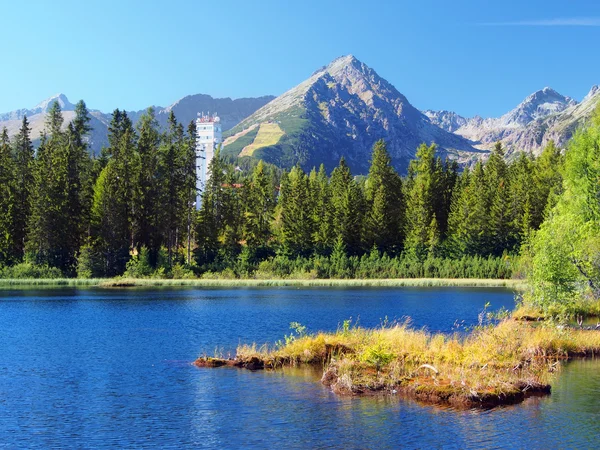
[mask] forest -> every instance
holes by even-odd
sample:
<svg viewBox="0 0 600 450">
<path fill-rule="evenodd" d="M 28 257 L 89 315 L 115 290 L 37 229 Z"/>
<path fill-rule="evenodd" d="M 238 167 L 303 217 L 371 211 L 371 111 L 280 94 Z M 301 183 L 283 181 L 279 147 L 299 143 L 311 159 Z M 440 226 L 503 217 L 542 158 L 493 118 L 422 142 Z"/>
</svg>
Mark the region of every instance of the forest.
<svg viewBox="0 0 600 450">
<path fill-rule="evenodd" d="M 522 152 L 508 162 L 499 142 L 486 160 L 460 167 L 455 161 L 438 157 L 435 145 L 421 144 L 404 177 L 394 170 L 384 140 L 375 143 L 368 175 L 354 177 L 343 158 L 330 174 L 322 166 L 307 173 L 298 165 L 287 172 L 264 162 L 236 164 L 217 153 L 209 167 L 210 177 L 203 193 L 200 209 L 196 209 L 195 123 L 184 127 L 171 112 L 166 130 L 160 130 L 151 107 L 135 126 L 124 111 L 114 110 L 109 129 L 109 145 L 98 155 L 90 155 L 87 142 L 90 117 L 84 101 L 77 103 L 74 120 L 66 126 L 58 102 L 52 105 L 38 149 L 34 149 L 26 116 L 18 134 L 11 140 L 4 129 L 0 138 L 0 276 L 4 278 L 43 277 L 153 277 L 176 278 L 208 277 L 241 278 L 249 277 L 364 278 L 442 277 L 449 278 L 508 278 L 523 275 L 522 245 L 537 231 L 562 195 L 564 156 L 551 141 L 538 158 Z"/>
</svg>

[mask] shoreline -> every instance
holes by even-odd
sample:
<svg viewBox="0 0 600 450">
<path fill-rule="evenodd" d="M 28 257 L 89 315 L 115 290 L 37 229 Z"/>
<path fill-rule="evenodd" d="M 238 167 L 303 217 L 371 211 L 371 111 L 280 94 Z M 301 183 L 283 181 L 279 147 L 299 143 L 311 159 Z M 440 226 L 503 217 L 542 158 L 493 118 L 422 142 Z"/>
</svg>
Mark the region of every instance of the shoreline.
<svg viewBox="0 0 600 450">
<path fill-rule="evenodd" d="M 94 279 L 61 278 L 63 279 L 0 279 L 0 289 L 20 289 L 44 287 L 89 287 L 112 288 L 153 287 L 487 287 L 510 288 L 517 290 L 523 290 L 526 286 L 526 280 L 502 279 L 463 279 L 429 278 L 379 279 L 242 279 L 134 279 L 128 278 Z"/>
</svg>

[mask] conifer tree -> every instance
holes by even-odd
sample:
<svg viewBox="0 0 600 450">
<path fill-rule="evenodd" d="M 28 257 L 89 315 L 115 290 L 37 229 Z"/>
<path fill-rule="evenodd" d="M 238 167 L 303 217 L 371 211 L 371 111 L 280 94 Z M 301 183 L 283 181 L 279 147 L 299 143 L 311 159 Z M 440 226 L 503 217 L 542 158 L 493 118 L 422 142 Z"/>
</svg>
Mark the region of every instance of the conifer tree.
<svg viewBox="0 0 600 450">
<path fill-rule="evenodd" d="M 441 179 L 442 175 L 441 170 L 435 159 L 435 145 L 428 146 L 423 143 L 417 150 L 415 160 L 411 161 L 411 170 L 412 178 L 406 200 L 406 240 L 405 247 L 407 251 L 420 259 L 426 258 L 430 246 L 431 236 L 440 236 L 440 229 L 432 230 L 431 226 L 438 227 L 435 208 L 440 192 Z"/>
<path fill-rule="evenodd" d="M 30 217 L 31 211 L 32 196 L 34 187 L 34 157 L 35 153 L 30 137 L 30 130 L 28 121 L 26 116 L 24 116 L 20 130 L 16 137 L 14 145 L 15 195 L 15 201 L 13 213 L 14 233 L 14 247 L 13 254 L 18 262 L 24 257 L 25 241 L 27 230 L 27 225 Z"/>
<path fill-rule="evenodd" d="M 162 144 L 159 148 L 158 169 L 157 181 L 160 187 L 161 221 L 161 232 L 167 247 L 169 265 L 172 265 L 173 250 L 177 248 L 178 227 L 181 223 L 182 207 L 182 191 L 184 167 L 184 140 L 183 127 L 177 122 L 172 110 L 168 118 L 168 131 L 163 135 Z"/>
<path fill-rule="evenodd" d="M 136 203 L 137 207 L 134 223 L 134 230 L 135 236 L 134 245 L 139 253 L 143 247 L 147 249 L 151 267 L 156 267 L 161 243 L 160 222 L 159 211 L 163 208 L 159 194 L 161 187 L 158 180 L 158 166 L 160 135 L 154 110 L 151 106 L 143 113 L 138 122 L 137 129 L 139 137 L 137 141 L 137 151 L 140 161 L 139 180 Z"/>
<path fill-rule="evenodd" d="M 123 274 L 133 245 L 133 225 L 136 214 L 136 208 L 137 190 L 139 185 L 140 161 L 139 156 L 136 151 L 135 132 L 130 120 L 125 113 L 114 112 L 110 128 L 109 141 L 114 147 L 109 147 L 108 152 L 111 156 L 107 164 L 96 181 L 92 213 L 93 235 L 93 245 L 95 252 L 101 255 L 104 272 L 103 276 L 111 276 Z"/>
<path fill-rule="evenodd" d="M 331 208 L 333 213 L 332 222 L 334 242 L 339 242 L 342 247 L 351 255 L 359 255 L 363 250 L 363 236 L 365 212 L 366 208 L 363 193 L 361 189 L 353 179 L 349 168 L 344 158 L 341 158 L 339 165 L 333 170 L 330 181 L 331 197 Z"/>
<path fill-rule="evenodd" d="M 281 223 L 281 243 L 284 254 L 291 257 L 308 256 L 312 253 L 313 247 L 313 243 L 312 238 L 314 229 L 314 225 L 311 208 L 311 201 L 309 193 L 309 183 L 308 176 L 300 167 L 294 166 L 288 175 L 282 182 L 281 195 L 280 199 L 281 207 L 280 217 Z"/>
<path fill-rule="evenodd" d="M 202 193 L 201 207 L 198 213 L 196 227 L 196 238 L 197 242 L 196 255 L 196 260 L 199 266 L 213 262 L 218 255 L 221 245 L 219 239 L 223 232 L 225 227 L 226 205 L 225 192 L 225 174 L 226 166 L 224 161 L 220 154 L 220 148 L 217 148 L 208 168 L 209 175 L 206 184 Z"/>
<path fill-rule="evenodd" d="M 81 185 L 78 175 L 77 163 L 79 155 L 75 144 L 73 124 L 64 133 L 61 129 L 64 120 L 58 102 L 54 102 L 49 110 L 46 121 L 46 127 L 50 134 L 48 140 L 43 136 L 38 155 L 36 169 L 37 173 L 32 214 L 30 218 L 27 247 L 31 250 L 37 263 L 59 268 L 65 275 L 73 275 L 76 269 L 77 255 L 81 242 L 80 227 L 74 223 L 81 212 L 80 197 L 79 196 Z"/>
<path fill-rule="evenodd" d="M 15 172 L 7 129 L 4 127 L 0 136 L 0 267 L 11 264 L 14 259 L 14 237 L 15 231 L 13 218 L 14 216 L 14 209 L 16 205 L 14 172 Z"/>
<path fill-rule="evenodd" d="M 486 182 L 482 163 L 478 160 L 472 172 L 465 170 L 459 182 L 459 187 L 453 196 L 449 221 L 449 238 L 448 247 L 453 256 L 486 254 L 488 243 L 485 233 L 488 225 L 488 205 L 486 191 Z"/>
<path fill-rule="evenodd" d="M 262 247 L 266 247 L 271 236 L 271 225 L 275 203 L 274 193 L 271 180 L 269 174 L 266 172 L 264 163 L 261 160 L 254 169 L 252 175 L 251 183 L 249 184 L 244 227 L 244 237 L 249 248 L 254 252 Z"/>
<path fill-rule="evenodd" d="M 484 249 L 484 254 L 492 254 L 496 256 L 500 256 L 504 250 L 512 249 L 515 243 L 515 232 L 512 226 L 514 218 L 511 214 L 510 201 L 510 188 L 507 165 L 504 156 L 504 151 L 500 142 L 498 142 L 495 147 L 485 167 L 485 182 L 487 190 L 489 214 L 488 225 L 483 231 L 488 240 L 488 248 Z"/>
<path fill-rule="evenodd" d="M 402 248 L 403 240 L 403 229 L 404 207 L 402 195 L 402 183 L 399 176 L 391 165 L 391 158 L 387 150 L 387 146 L 383 140 L 379 140 L 374 144 L 371 164 L 365 186 L 365 195 L 369 210 L 366 221 L 367 227 L 367 238 L 369 246 L 376 246 L 381 252 L 396 253 Z"/>
<path fill-rule="evenodd" d="M 313 221 L 315 225 L 314 235 L 313 239 L 315 243 L 315 251 L 319 254 L 327 255 L 332 251 L 335 241 L 333 231 L 333 220 L 331 200 L 331 189 L 324 165 L 322 163 L 318 172 L 313 169 L 309 178 L 310 192 L 312 196 L 313 214 Z"/>
<path fill-rule="evenodd" d="M 191 251 L 193 235 L 193 224 L 195 212 L 197 189 L 196 156 L 196 135 L 197 133 L 195 121 L 193 119 L 188 126 L 187 133 L 187 138 L 184 145 L 183 166 L 182 194 L 182 202 L 185 208 L 184 215 L 185 223 L 183 229 L 185 229 L 186 235 L 187 265 L 191 264 Z"/>
</svg>

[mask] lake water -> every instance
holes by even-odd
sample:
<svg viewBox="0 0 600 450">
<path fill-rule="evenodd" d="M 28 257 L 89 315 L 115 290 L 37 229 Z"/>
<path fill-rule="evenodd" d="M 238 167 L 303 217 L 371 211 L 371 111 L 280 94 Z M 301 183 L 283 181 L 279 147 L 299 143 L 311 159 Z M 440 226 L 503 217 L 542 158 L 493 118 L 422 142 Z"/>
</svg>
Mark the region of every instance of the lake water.
<svg viewBox="0 0 600 450">
<path fill-rule="evenodd" d="M 476 410 L 462 411 L 422 405 L 392 397 L 339 398 L 318 382 L 319 375 L 310 370 L 263 371 L 253 372 L 228 368 L 200 369 L 189 364 L 200 354 L 231 353 L 240 342 L 273 343 L 290 332 L 289 323 L 296 320 L 311 330 L 335 330 L 343 320 L 351 318 L 366 328 L 410 316 L 414 327 L 450 333 L 458 322 L 471 327 L 486 303 L 493 309 L 514 307 L 513 292 L 501 289 L 451 288 L 405 288 L 323 289 L 272 288 L 266 289 L 184 289 L 120 290 L 92 289 L 0 291 L 0 448 L 143 448 L 255 448 L 440 448 L 594 448 L 600 435 L 600 364 L 594 360 L 569 363 L 553 384 L 553 394 L 548 398 L 529 399 L 522 404 L 485 411 Z"/>
</svg>

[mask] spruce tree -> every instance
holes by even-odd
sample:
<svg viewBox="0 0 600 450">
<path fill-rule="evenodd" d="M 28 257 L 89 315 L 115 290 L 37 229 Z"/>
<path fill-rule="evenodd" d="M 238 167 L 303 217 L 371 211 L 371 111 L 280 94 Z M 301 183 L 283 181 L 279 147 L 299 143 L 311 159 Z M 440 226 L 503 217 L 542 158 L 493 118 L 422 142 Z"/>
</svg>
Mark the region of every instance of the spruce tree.
<svg viewBox="0 0 600 450">
<path fill-rule="evenodd" d="M 401 250 L 403 244 L 404 208 L 401 179 L 394 169 L 391 164 L 391 158 L 387 150 L 387 146 L 383 140 L 379 140 L 374 144 L 371 164 L 365 186 L 365 195 L 369 210 L 366 222 L 366 235 L 369 247 L 376 246 L 380 251 L 393 254 Z M 376 196 L 380 196 L 376 203 Z"/>
<path fill-rule="evenodd" d="M 504 151 L 500 142 L 498 142 L 495 147 L 485 167 L 485 175 L 489 216 L 486 227 L 483 231 L 488 240 L 488 247 L 482 253 L 499 256 L 506 250 L 512 249 L 515 243 L 515 230 L 513 229 L 514 219 L 511 214 L 510 199 L 510 182 L 508 174 L 508 168 L 504 156 Z"/>
<path fill-rule="evenodd" d="M 139 156 L 136 150 L 136 135 L 130 120 L 125 113 L 117 112 L 113 114 L 109 135 L 110 146 L 107 152 L 110 156 L 107 165 L 102 171 L 96 182 L 94 190 L 94 199 L 92 211 L 92 245 L 95 253 L 101 255 L 102 261 L 101 265 L 104 269 L 104 276 L 120 275 L 124 272 L 133 244 L 133 226 L 137 212 L 137 204 L 139 181 L 139 176 L 141 169 Z"/>
<path fill-rule="evenodd" d="M 427 256 L 431 236 L 439 236 L 440 229 L 431 230 L 431 226 L 438 226 L 436 215 L 436 202 L 439 198 L 442 173 L 440 168 L 435 159 L 435 145 L 428 146 L 424 143 L 417 149 L 416 159 L 410 162 L 412 178 L 406 198 L 406 237 L 405 250 L 422 260 Z"/>
<path fill-rule="evenodd" d="M 137 129 L 139 137 L 137 141 L 137 150 L 140 160 L 140 168 L 136 204 L 136 213 L 134 223 L 134 230 L 135 236 L 134 245 L 139 253 L 144 246 L 148 251 L 151 266 L 156 267 L 161 241 L 159 213 L 162 207 L 161 200 L 159 194 L 161 186 L 158 181 L 158 165 L 160 136 L 154 110 L 151 106 L 143 113 L 138 122 Z"/>
<path fill-rule="evenodd" d="M 333 230 L 333 208 L 331 202 L 331 189 L 324 165 L 322 163 L 318 172 L 312 171 L 309 178 L 310 192 L 312 196 L 313 214 L 313 221 L 315 225 L 314 235 L 313 239 L 315 243 L 315 251 L 319 254 L 326 255 L 330 254 L 333 249 L 335 242 Z"/>
<path fill-rule="evenodd" d="M 32 198 L 34 187 L 34 160 L 35 152 L 31 141 L 30 134 L 31 130 L 26 116 L 22 118 L 22 125 L 15 139 L 14 147 L 15 171 L 15 193 L 16 199 L 13 212 L 14 234 L 14 247 L 13 254 L 19 262 L 24 256 L 25 242 L 27 231 L 27 226 L 31 212 Z"/>
<path fill-rule="evenodd" d="M 14 248 L 15 234 L 14 211 L 16 204 L 14 172 L 15 173 L 14 165 L 11 153 L 11 148 L 7 130 L 4 126 L 0 138 L 0 267 L 11 264 L 14 260 Z"/>
<path fill-rule="evenodd" d="M 312 213 L 310 206 L 311 202 L 309 191 L 309 186 L 308 175 L 298 166 L 294 166 L 282 183 L 280 202 L 281 206 L 280 218 L 281 222 L 281 243 L 284 254 L 291 258 L 295 258 L 299 256 L 309 256 L 313 250 L 313 242 L 312 238 L 314 230 L 314 225 Z"/>
<path fill-rule="evenodd" d="M 251 181 L 249 185 L 244 227 L 244 237 L 248 246 L 254 254 L 258 249 L 267 247 L 271 236 L 271 223 L 273 219 L 275 200 L 272 182 L 268 173 L 266 172 L 264 164 L 261 159 L 255 168 L 254 168 Z"/>
<path fill-rule="evenodd" d="M 225 226 L 226 209 L 225 180 L 226 165 L 220 154 L 220 148 L 217 148 L 213 157 L 209 164 L 208 169 L 209 174 L 208 179 L 202 193 L 201 206 L 197 216 L 196 231 L 196 237 L 197 245 L 195 253 L 196 260 L 199 267 L 213 262 L 218 255 L 221 247 L 220 237 L 223 233 Z"/>
<path fill-rule="evenodd" d="M 363 252 L 363 238 L 366 207 L 363 192 L 353 178 L 343 156 L 340 161 L 339 166 L 334 169 L 331 175 L 330 183 L 332 219 L 332 232 L 334 243 L 339 241 L 345 250 L 351 255 L 357 255 Z"/>
</svg>

